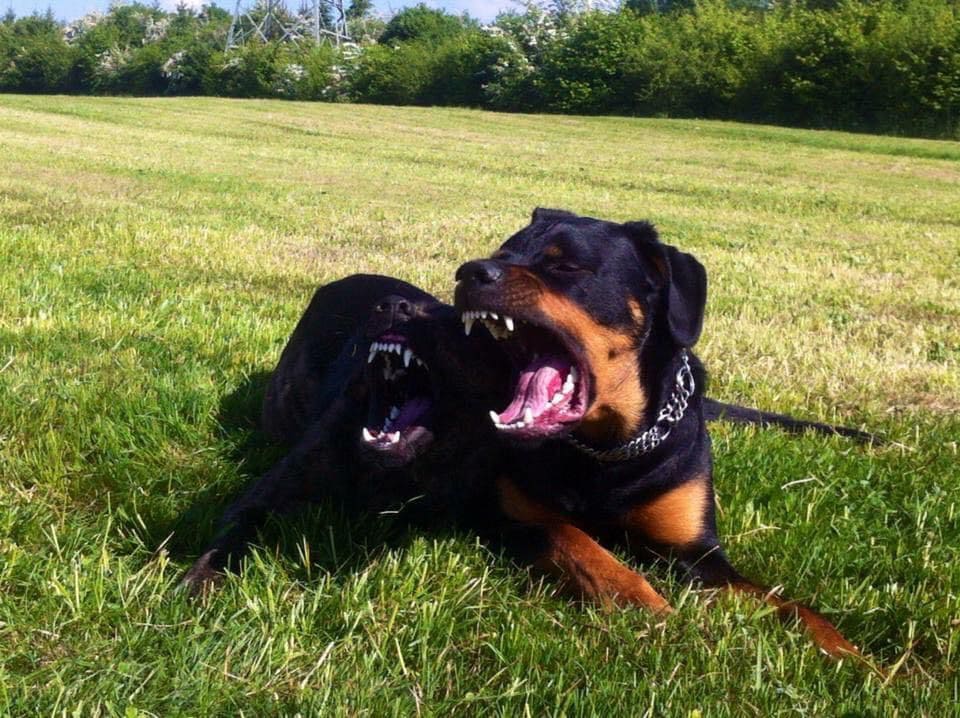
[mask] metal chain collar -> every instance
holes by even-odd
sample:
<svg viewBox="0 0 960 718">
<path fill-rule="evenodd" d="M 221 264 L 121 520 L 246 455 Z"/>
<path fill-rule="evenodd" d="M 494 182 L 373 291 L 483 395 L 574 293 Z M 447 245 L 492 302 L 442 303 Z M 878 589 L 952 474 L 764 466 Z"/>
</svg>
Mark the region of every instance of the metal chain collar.
<svg viewBox="0 0 960 718">
<path fill-rule="evenodd" d="M 650 452 L 657 448 L 670 434 L 673 428 L 685 415 L 689 399 L 693 394 L 696 387 L 687 351 L 681 350 L 681 365 L 676 374 L 674 388 L 669 398 L 661 409 L 653 426 L 630 441 L 616 448 L 605 450 L 598 450 L 586 445 L 572 437 L 568 437 L 567 441 L 576 448 L 595 459 L 604 462 L 613 462 L 629 460 Z"/>
</svg>

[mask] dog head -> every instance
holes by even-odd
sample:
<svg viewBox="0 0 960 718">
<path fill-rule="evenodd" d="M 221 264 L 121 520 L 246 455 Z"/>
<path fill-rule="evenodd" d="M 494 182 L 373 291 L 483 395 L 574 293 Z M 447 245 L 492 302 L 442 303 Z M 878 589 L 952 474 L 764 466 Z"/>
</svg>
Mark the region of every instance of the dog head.
<svg viewBox="0 0 960 718">
<path fill-rule="evenodd" d="M 375 302 L 364 331 L 364 344 L 360 349 L 366 362 L 361 381 L 365 388 L 366 410 L 360 445 L 368 457 L 383 468 L 403 466 L 419 457 L 448 450 L 448 444 L 479 426 L 484 428 L 484 416 L 491 401 L 503 400 L 510 371 L 509 364 L 488 335 L 465 336 L 457 313 L 452 306 L 440 302 L 428 294 L 389 295 Z"/>
<path fill-rule="evenodd" d="M 575 429 L 592 438 L 615 440 L 629 437 L 646 418 L 652 390 L 659 377 L 649 376 L 657 365 L 696 343 L 701 331 L 706 297 L 706 272 L 694 257 L 660 242 L 653 226 L 646 222 L 613 223 L 557 210 L 537 209 L 529 225 L 508 239 L 489 259 L 468 262 L 457 269 L 456 307 L 468 332 L 478 320 L 498 339 L 514 363 L 512 398 L 504 411 L 490 415 L 500 433 L 525 441 L 561 436 Z"/>
</svg>

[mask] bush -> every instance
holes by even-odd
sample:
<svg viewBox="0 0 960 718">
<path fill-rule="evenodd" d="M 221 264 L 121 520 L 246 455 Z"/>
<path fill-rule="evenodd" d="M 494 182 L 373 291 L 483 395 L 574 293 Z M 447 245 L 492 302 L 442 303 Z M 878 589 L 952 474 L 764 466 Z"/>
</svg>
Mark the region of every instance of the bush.
<svg viewBox="0 0 960 718">
<path fill-rule="evenodd" d="M 376 45 L 365 49 L 358 61 L 350 81 L 350 97 L 356 101 L 385 104 L 420 104 L 425 89 L 432 81 L 437 66 L 429 44 L 418 42 L 407 42 L 394 47 L 387 45 Z"/>
<path fill-rule="evenodd" d="M 805 126 L 957 135 L 960 114 L 960 10 L 936 0 L 908 0 L 904 5 L 885 0 L 868 5 L 845 0 L 833 10 L 796 11 L 787 8 L 773 15 L 780 30 L 776 45 L 759 68 L 760 85 L 751 93 L 759 98 L 760 116 L 769 120 Z"/>
<path fill-rule="evenodd" d="M 0 25 L 0 91 L 36 93 L 43 92 L 64 92 L 70 89 L 70 76 L 74 61 L 73 52 L 62 40 L 60 27 L 50 18 L 32 17 Z"/>
<path fill-rule="evenodd" d="M 203 89 L 208 94 L 235 97 L 263 97 L 272 95 L 276 71 L 275 62 L 279 53 L 279 45 L 273 43 L 265 44 L 252 42 L 228 52 L 216 52 L 212 54 L 208 71 L 203 80 Z"/>
<path fill-rule="evenodd" d="M 413 7 L 403 9 L 388 22 L 378 41 L 383 44 L 395 44 L 415 41 L 427 43 L 438 43 L 460 34 L 465 30 L 464 21 L 441 10 L 432 9 L 421 3 Z"/>
</svg>

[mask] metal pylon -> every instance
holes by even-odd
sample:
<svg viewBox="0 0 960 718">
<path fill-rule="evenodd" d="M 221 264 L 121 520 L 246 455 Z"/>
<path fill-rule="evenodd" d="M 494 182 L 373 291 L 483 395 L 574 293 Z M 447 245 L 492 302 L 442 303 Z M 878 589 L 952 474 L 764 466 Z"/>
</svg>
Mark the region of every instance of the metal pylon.
<svg viewBox="0 0 960 718">
<path fill-rule="evenodd" d="M 226 42 L 227 50 L 243 45 L 249 40 L 291 42 L 311 38 L 317 43 L 328 41 L 337 46 L 350 40 L 343 0 L 312 0 L 296 13 L 290 13 L 282 0 L 237 0 Z"/>
</svg>

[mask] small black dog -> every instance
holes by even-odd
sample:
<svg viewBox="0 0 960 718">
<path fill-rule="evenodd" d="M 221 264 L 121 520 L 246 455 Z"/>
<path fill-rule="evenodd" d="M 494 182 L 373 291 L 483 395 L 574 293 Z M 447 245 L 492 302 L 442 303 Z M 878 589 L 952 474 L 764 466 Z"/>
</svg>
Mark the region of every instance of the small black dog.
<svg viewBox="0 0 960 718">
<path fill-rule="evenodd" d="M 266 392 L 262 414 L 263 431 L 273 440 L 293 446 L 290 452 L 223 513 L 220 533 L 183 578 L 193 591 L 218 579 L 229 563 L 236 563 L 269 514 L 284 514 L 326 495 L 338 497 L 350 506 L 376 511 L 394 508 L 419 496 L 413 514 L 428 521 L 438 516 L 452 519 L 474 508 L 480 483 L 488 484 L 498 457 L 495 429 L 484 418 L 490 402 L 505 395 L 504 378 L 509 375 L 509 366 L 488 335 L 465 336 L 456 311 L 422 290 L 395 278 L 356 274 L 318 289 L 286 346 Z"/>
<path fill-rule="evenodd" d="M 858 652 L 823 616 L 743 578 L 729 563 L 717 536 L 710 439 L 707 432 L 703 392 L 705 371 L 691 350 L 701 334 L 707 291 L 706 271 L 694 257 L 660 242 L 652 225 L 644 222 L 612 223 L 555 210 L 535 210 L 531 224 L 508 239 L 490 259 L 467 262 L 457 270 L 456 305 L 469 334 L 477 321 L 485 325 L 513 362 L 512 398 L 503 410 L 489 415 L 502 440 L 519 448 L 505 459 L 496 480 L 500 511 L 513 522 L 502 530 L 506 541 L 541 569 L 556 576 L 582 597 L 642 605 L 661 612 L 671 608 L 644 578 L 620 562 L 600 544 L 624 541 L 640 557 L 672 556 L 688 577 L 708 587 L 721 587 L 751 594 L 775 605 L 783 616 L 798 616 L 821 648 L 835 657 Z M 730 409 L 735 418 L 761 421 L 772 416 L 714 402 L 707 408 L 715 417 Z"/>
</svg>

